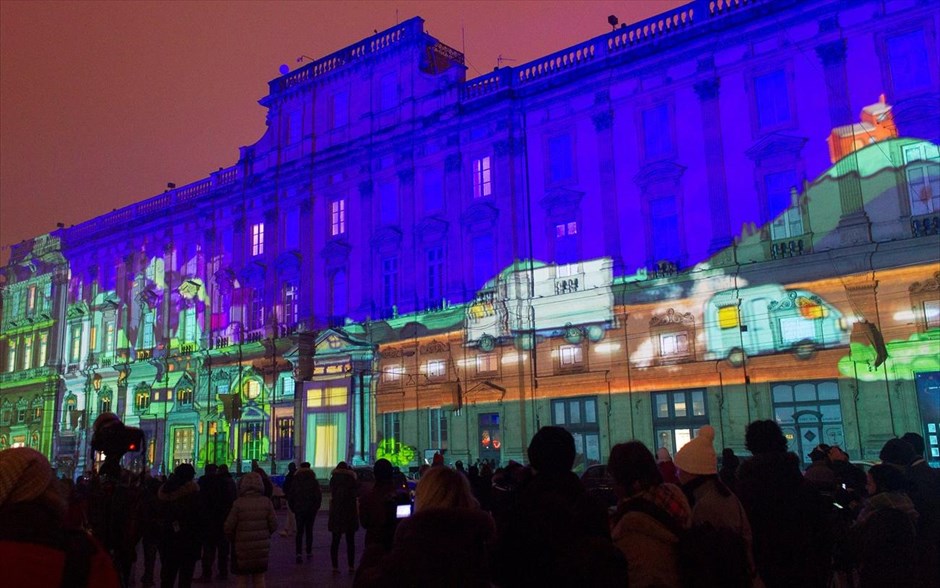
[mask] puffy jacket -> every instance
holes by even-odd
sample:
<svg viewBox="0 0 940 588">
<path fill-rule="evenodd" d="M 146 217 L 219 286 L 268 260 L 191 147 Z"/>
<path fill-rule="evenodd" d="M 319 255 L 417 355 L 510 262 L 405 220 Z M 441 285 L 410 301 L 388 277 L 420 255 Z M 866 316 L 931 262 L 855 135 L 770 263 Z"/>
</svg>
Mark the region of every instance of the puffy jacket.
<svg viewBox="0 0 940 588">
<path fill-rule="evenodd" d="M 291 510 L 295 513 L 300 513 L 304 514 L 318 511 L 322 502 L 322 493 L 316 475 L 312 469 L 302 467 L 297 472 L 291 484 L 288 496 L 288 503 Z"/>
<path fill-rule="evenodd" d="M 277 528 L 277 520 L 272 501 L 263 495 L 264 487 L 260 475 L 251 472 L 241 480 L 239 487 L 239 497 L 233 504 L 224 525 L 224 532 L 234 544 L 235 557 L 233 566 L 236 574 L 250 574 L 267 572 L 271 536 Z"/>
<path fill-rule="evenodd" d="M 359 527 L 358 520 L 357 497 L 357 478 L 355 472 L 350 469 L 334 469 L 331 475 L 330 484 L 330 500 L 328 526 L 328 530 L 333 533 L 355 533 Z"/>
</svg>

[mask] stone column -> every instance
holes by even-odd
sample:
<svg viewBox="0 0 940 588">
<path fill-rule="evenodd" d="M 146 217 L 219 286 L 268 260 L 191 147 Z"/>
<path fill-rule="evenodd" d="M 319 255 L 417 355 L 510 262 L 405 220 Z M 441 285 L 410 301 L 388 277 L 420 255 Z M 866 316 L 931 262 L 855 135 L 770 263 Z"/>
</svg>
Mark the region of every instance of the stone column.
<svg viewBox="0 0 940 588">
<path fill-rule="evenodd" d="M 728 209 L 727 181 L 724 161 L 719 102 L 719 79 L 715 77 L 696 82 L 694 89 L 700 101 L 703 126 L 703 134 L 706 139 L 705 160 L 706 166 L 708 199 L 712 220 L 712 238 L 708 249 L 709 253 L 714 253 L 730 246 L 732 242 Z"/>
<path fill-rule="evenodd" d="M 608 108 L 593 115 L 592 120 L 596 133 L 598 164 L 600 179 L 600 195 L 602 208 L 605 212 L 602 216 L 602 232 L 604 240 L 604 253 L 613 259 L 613 269 L 615 276 L 624 272 L 623 264 L 619 223 L 620 219 L 616 182 L 613 127 L 613 111 Z"/>
<path fill-rule="evenodd" d="M 853 123 L 853 117 L 850 107 L 846 68 L 846 46 L 844 38 L 822 44 L 814 49 L 823 66 L 828 100 L 828 105 L 831 127 L 836 127 Z"/>
</svg>

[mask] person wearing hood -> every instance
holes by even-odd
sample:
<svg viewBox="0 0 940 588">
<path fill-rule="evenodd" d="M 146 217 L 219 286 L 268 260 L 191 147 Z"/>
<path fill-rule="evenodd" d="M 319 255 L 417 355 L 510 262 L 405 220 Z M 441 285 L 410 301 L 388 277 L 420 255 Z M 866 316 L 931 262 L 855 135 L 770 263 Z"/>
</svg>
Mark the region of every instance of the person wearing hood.
<svg viewBox="0 0 940 588">
<path fill-rule="evenodd" d="M 121 584 L 109 554 L 93 537 L 79 529 L 66 529 L 64 523 L 67 508 L 64 494 L 47 459 L 40 453 L 30 448 L 21 447 L 0 451 L 0 562 L 4 562 L 3 571 L 3 584 L 10 586 L 66 586 L 104 588 L 118 588 Z"/>
<path fill-rule="evenodd" d="M 161 565 L 161 587 L 170 588 L 177 582 L 181 588 L 189 587 L 192 583 L 195 566 L 201 555 L 201 548 L 204 529 L 200 507 L 199 488 L 195 480 L 195 469 L 191 464 L 181 463 L 169 478 L 160 488 L 157 494 L 159 518 L 161 522 L 161 529 L 158 547 Z"/>
<path fill-rule="evenodd" d="M 918 515 L 913 503 L 904 491 L 907 483 L 901 470 L 890 464 L 878 464 L 869 469 L 867 486 L 869 498 L 841 546 L 842 557 L 857 566 L 860 588 L 912 587 L 917 585 L 914 580 L 916 528 Z"/>
<path fill-rule="evenodd" d="M 348 567 L 350 572 L 355 572 L 355 534 L 359 528 L 357 502 L 357 476 L 344 460 L 332 471 L 329 484 L 330 490 L 330 499 L 328 525 L 328 529 L 332 535 L 330 554 L 334 574 L 339 572 L 338 555 L 340 542 L 343 535 L 346 535 L 346 550 Z"/>
<path fill-rule="evenodd" d="M 271 535 L 277 530 L 277 520 L 272 501 L 264 495 L 264 485 L 260 474 L 251 471 L 241 479 L 238 489 L 238 497 L 233 504 L 224 524 L 224 530 L 233 545 L 233 572 L 236 574 L 239 586 L 247 586 L 249 577 L 256 588 L 265 586 L 264 576 L 267 571 L 271 540 Z"/>
<path fill-rule="evenodd" d="M 296 559 L 297 564 L 302 563 L 302 549 L 304 540 L 306 536 L 306 552 L 308 561 L 312 558 L 312 543 L 314 522 L 322 502 L 322 493 L 316 475 L 309 462 L 303 462 L 293 479 L 288 495 L 288 506 L 295 514 L 297 530 L 295 539 Z"/>
<path fill-rule="evenodd" d="M 832 543 L 830 523 L 831 502 L 826 500 L 802 475 L 799 458 L 787 449 L 787 440 L 776 421 L 770 420 L 759 420 L 748 424 L 745 435 L 746 448 L 754 455 L 740 465 L 737 494 L 750 522 L 753 535 L 753 553 L 759 575 L 768 587 L 826 587 L 830 575 Z"/>
</svg>

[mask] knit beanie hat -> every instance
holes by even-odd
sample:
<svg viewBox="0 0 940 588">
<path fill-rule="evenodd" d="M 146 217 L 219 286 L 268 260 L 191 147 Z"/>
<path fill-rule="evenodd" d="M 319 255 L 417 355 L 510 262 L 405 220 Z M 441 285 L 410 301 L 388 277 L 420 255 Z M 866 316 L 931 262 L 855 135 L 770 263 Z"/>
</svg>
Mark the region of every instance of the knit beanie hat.
<svg viewBox="0 0 940 588">
<path fill-rule="evenodd" d="M 698 435 L 687 443 L 676 453 L 673 461 L 678 469 L 689 474 L 702 475 L 717 474 L 717 457 L 713 446 L 715 431 L 711 426 L 705 425 L 699 429 Z"/>
<path fill-rule="evenodd" d="M 0 507 L 26 502 L 41 501 L 57 509 L 65 509 L 65 501 L 49 462 L 42 454 L 30 448 L 20 447 L 0 451 Z"/>
</svg>

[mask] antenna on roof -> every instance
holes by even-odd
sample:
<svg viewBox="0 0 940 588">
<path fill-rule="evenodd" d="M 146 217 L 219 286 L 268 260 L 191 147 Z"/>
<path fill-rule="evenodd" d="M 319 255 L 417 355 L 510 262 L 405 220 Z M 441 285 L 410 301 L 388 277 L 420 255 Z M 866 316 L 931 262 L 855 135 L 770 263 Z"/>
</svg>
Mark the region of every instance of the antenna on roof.
<svg viewBox="0 0 940 588">
<path fill-rule="evenodd" d="M 314 61 L 314 59 L 304 54 L 303 54 L 295 59 L 297 63 L 302 63 L 305 58 L 308 61 Z"/>
<path fill-rule="evenodd" d="M 502 62 L 506 61 L 513 62 L 517 61 L 516 59 L 505 57 L 501 54 L 497 56 L 497 68 L 501 67 L 502 63 Z"/>
</svg>

